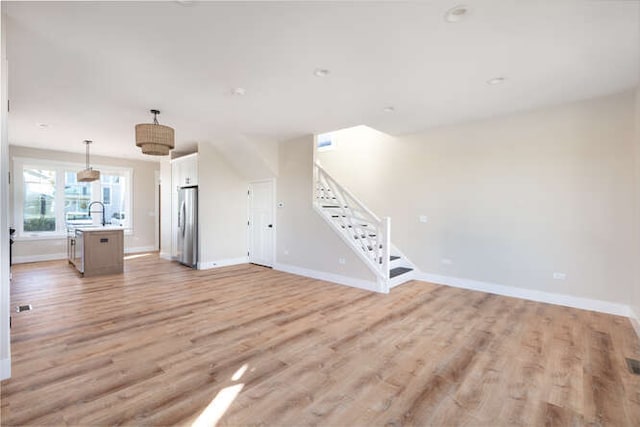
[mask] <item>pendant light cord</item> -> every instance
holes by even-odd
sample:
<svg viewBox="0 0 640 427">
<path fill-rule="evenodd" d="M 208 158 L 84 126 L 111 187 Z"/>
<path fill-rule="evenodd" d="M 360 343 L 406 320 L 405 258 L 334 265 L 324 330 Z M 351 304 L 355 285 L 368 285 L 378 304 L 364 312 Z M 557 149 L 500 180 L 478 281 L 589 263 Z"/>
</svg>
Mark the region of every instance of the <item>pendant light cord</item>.
<svg viewBox="0 0 640 427">
<path fill-rule="evenodd" d="M 90 151 L 89 145 L 93 142 L 89 140 L 85 140 L 86 148 L 86 169 L 89 169 L 89 149 Z"/>
</svg>

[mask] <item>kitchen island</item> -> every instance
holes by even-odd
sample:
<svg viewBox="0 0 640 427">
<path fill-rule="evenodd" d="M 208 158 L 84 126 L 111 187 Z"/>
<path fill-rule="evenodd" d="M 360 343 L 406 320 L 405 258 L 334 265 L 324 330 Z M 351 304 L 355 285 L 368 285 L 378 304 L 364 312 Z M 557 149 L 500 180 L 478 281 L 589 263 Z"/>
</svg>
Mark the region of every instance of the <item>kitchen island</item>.
<svg viewBox="0 0 640 427">
<path fill-rule="evenodd" d="M 68 258 L 70 264 L 74 265 L 81 274 L 85 277 L 107 274 L 123 273 L 124 244 L 124 231 L 123 227 L 110 226 L 80 226 L 76 227 L 68 228 L 67 240 Z"/>
</svg>

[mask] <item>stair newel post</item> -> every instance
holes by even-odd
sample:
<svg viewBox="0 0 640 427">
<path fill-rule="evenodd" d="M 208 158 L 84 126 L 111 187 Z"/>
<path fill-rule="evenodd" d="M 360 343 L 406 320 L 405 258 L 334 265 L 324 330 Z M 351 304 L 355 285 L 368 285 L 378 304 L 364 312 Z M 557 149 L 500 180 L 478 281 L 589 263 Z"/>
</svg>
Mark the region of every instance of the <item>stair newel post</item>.
<svg viewBox="0 0 640 427">
<path fill-rule="evenodd" d="M 385 277 L 386 285 L 386 293 L 389 289 L 390 271 L 390 257 L 391 253 L 390 249 L 391 245 L 390 233 L 390 229 L 391 217 L 383 217 L 381 220 L 383 233 L 382 234 L 382 256 L 383 264 L 382 266 Z"/>
</svg>

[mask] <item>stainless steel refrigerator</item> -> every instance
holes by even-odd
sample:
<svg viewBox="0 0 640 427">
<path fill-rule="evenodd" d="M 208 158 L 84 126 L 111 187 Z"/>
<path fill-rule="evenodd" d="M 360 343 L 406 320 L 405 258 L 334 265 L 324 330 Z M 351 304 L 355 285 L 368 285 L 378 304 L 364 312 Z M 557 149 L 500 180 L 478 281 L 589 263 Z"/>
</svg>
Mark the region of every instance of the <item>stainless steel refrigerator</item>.
<svg viewBox="0 0 640 427">
<path fill-rule="evenodd" d="M 177 242 L 177 260 L 183 264 L 193 268 L 197 268 L 198 252 L 198 186 L 192 187 L 183 187 L 178 190 L 178 211 L 177 216 L 178 222 L 177 233 L 178 231 Z"/>
</svg>

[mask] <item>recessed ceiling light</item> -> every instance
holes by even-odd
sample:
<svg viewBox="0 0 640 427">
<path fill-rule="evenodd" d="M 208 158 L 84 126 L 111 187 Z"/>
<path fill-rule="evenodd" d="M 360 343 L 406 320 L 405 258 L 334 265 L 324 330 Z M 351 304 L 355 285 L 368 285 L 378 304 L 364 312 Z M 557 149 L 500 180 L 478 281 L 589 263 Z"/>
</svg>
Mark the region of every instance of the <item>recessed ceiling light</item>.
<svg viewBox="0 0 640 427">
<path fill-rule="evenodd" d="M 246 94 L 246 90 L 244 88 L 238 87 L 239 88 L 234 88 L 232 91 L 232 95 L 239 96 L 243 96 Z"/>
<path fill-rule="evenodd" d="M 318 68 L 314 70 L 314 75 L 318 77 L 325 77 L 331 72 L 327 69 L 324 69 Z"/>
<path fill-rule="evenodd" d="M 464 19 L 469 13 L 469 8 L 464 5 L 457 5 L 446 12 L 444 16 L 445 20 L 450 23 L 455 23 L 460 21 Z"/>
<path fill-rule="evenodd" d="M 388 106 L 384 108 L 383 107 L 383 111 L 387 113 L 391 113 L 395 112 L 395 108 L 392 106 Z"/>
<path fill-rule="evenodd" d="M 37 123 L 37 127 L 39 127 L 41 129 L 45 129 L 49 127 L 50 126 L 46 123 Z"/>
<path fill-rule="evenodd" d="M 503 77 L 495 77 L 497 78 L 493 78 L 487 81 L 486 83 L 490 85 L 496 85 L 504 83 L 506 79 Z"/>
</svg>

